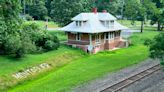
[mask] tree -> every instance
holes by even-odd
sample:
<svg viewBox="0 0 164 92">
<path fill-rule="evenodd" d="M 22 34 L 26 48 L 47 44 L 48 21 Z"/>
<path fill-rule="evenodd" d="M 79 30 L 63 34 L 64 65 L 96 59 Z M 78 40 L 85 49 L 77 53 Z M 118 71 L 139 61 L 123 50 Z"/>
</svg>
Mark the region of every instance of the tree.
<svg viewBox="0 0 164 92">
<path fill-rule="evenodd" d="M 37 27 L 36 24 L 21 25 L 24 24 L 20 16 L 21 8 L 21 4 L 19 0 L 1 0 L 0 3 L 0 40 L 0 54 L 15 55 L 15 56 L 20 58 L 21 57 L 25 54 L 34 52 L 35 51 L 40 47 L 44 48 L 45 44 L 46 46 L 46 41 L 49 40 L 49 44 L 51 45 L 47 45 L 47 49 L 46 47 L 45 50 L 49 50 L 48 46 L 49 48 L 50 46 L 50 50 L 55 49 L 57 49 L 59 46 L 59 42 L 57 38 L 55 40 L 55 36 L 54 38 L 46 32 Z M 39 39 L 44 39 L 44 44 L 39 46 L 38 47 L 37 43 Z"/>
<path fill-rule="evenodd" d="M 106 10 L 115 15 L 121 15 L 122 2 L 123 4 L 122 0 L 93 0 L 95 1 L 91 3 L 93 3 L 93 7 L 97 7 L 99 9 L 97 10 L 101 12 L 102 10 Z"/>
<path fill-rule="evenodd" d="M 48 11 L 48 16 L 50 16 L 51 8 L 51 2 L 54 0 L 45 0 L 45 5 Z"/>
<path fill-rule="evenodd" d="M 0 4 L 1 8 L 0 10 L 1 14 L 0 23 L 2 26 L 0 28 L 0 44 L 1 42 L 0 49 L 1 47 L 0 52 L 4 54 L 16 54 L 17 50 L 21 47 L 21 43 L 20 28 L 21 30 L 20 26 L 22 22 L 21 17 L 20 19 L 19 13 L 21 12 L 21 8 L 20 4 L 21 5 L 19 0 L 3 0 L 3 1 L 1 0 Z"/>
<path fill-rule="evenodd" d="M 93 0 L 53 0 L 51 4 L 51 15 L 52 19 L 60 25 L 62 26 L 67 24 L 71 22 L 71 18 L 78 14 L 82 12 L 90 11 L 92 6 L 91 5 L 91 1 Z"/>
<path fill-rule="evenodd" d="M 151 18 L 150 17 L 153 13 L 154 10 L 155 12 L 155 4 L 150 0 L 134 0 L 136 1 L 132 0 L 127 0 L 129 1 L 126 1 L 125 9 L 125 13 L 126 17 L 130 18 L 132 21 L 132 22 L 136 22 L 134 21 L 137 20 L 141 21 L 141 34 L 143 31 L 144 21 L 147 19 Z"/>
<path fill-rule="evenodd" d="M 154 40 L 153 39 L 150 43 L 149 41 L 150 45 L 149 43 L 150 49 L 149 48 L 150 51 L 150 57 L 155 59 L 159 59 L 161 62 L 161 64 L 164 64 L 164 38 L 163 40 L 164 36 L 164 33 L 161 33 L 155 37 Z"/>
<path fill-rule="evenodd" d="M 45 6 L 45 1 L 43 0 L 35 0 L 35 2 L 33 4 L 29 5 L 29 13 L 32 17 L 33 16 L 34 19 L 40 20 L 44 20 L 48 13 L 48 11 L 46 7 Z"/>
<path fill-rule="evenodd" d="M 135 22 L 135 20 L 140 20 L 141 22 L 141 34 L 143 30 L 143 24 L 145 13 L 145 9 L 141 3 L 137 0 L 133 1 L 135 0 L 128 0 L 130 1 L 126 2 L 125 9 L 125 13 L 126 17 L 130 18 L 132 21 L 133 22 Z"/>
<path fill-rule="evenodd" d="M 25 16 L 26 15 L 26 11 L 28 11 L 27 8 L 27 6 L 33 4 L 35 0 L 20 0 L 21 5 L 22 9 L 23 7 L 22 12 Z"/>
<path fill-rule="evenodd" d="M 157 31 L 162 31 L 164 26 L 164 0 L 151 0 L 155 3 L 156 7 L 156 10 L 155 8 L 152 16 L 151 19 L 151 24 L 153 24 L 157 23 L 158 24 Z"/>
</svg>

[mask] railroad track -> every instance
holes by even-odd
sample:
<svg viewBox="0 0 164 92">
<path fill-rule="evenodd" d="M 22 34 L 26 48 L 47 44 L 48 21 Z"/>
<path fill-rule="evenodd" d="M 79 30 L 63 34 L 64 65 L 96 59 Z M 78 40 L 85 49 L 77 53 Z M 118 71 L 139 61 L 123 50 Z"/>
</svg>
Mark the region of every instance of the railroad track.
<svg viewBox="0 0 164 92">
<path fill-rule="evenodd" d="M 138 81 L 156 72 L 162 68 L 159 63 L 158 65 L 156 65 L 141 72 L 132 76 L 121 81 L 105 89 L 99 92 L 121 92 L 121 90 Z"/>
</svg>

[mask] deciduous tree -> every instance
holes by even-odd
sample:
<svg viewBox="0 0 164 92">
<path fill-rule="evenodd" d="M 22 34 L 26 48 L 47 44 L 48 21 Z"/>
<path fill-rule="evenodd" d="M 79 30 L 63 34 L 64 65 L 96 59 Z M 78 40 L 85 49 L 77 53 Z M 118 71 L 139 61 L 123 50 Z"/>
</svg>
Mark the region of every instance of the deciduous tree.
<svg viewBox="0 0 164 92">
<path fill-rule="evenodd" d="M 151 20 L 151 24 L 153 24 L 157 23 L 158 24 L 157 31 L 162 31 L 164 26 L 164 0 L 151 0 L 155 3 L 156 7 L 156 10 L 155 8 L 151 18 L 152 22 Z"/>
<path fill-rule="evenodd" d="M 161 33 L 157 36 L 156 36 L 154 40 L 153 40 L 149 46 L 150 46 L 150 57 L 156 59 L 158 59 L 162 62 L 160 63 L 164 65 L 164 38 L 163 40 L 164 36 L 164 33 Z"/>
<path fill-rule="evenodd" d="M 92 6 L 91 3 L 93 1 L 89 0 L 53 0 L 51 4 L 51 15 L 52 19 L 60 25 L 62 26 L 67 24 L 71 22 L 71 18 L 78 14 L 82 12 L 90 11 Z"/>
<path fill-rule="evenodd" d="M 45 1 L 43 0 L 36 0 L 32 3 L 34 4 L 29 5 L 29 13 L 32 17 L 33 16 L 34 19 L 40 20 L 44 20 L 47 15 L 48 15 L 48 11 L 45 5 Z"/>
</svg>

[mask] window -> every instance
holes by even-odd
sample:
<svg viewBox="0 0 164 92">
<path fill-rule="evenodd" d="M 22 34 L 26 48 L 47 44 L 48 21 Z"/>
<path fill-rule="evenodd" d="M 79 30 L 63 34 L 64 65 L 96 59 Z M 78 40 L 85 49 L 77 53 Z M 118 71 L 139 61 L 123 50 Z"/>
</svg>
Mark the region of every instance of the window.
<svg viewBox="0 0 164 92">
<path fill-rule="evenodd" d="M 114 37 L 119 37 L 120 36 L 119 32 L 116 32 L 116 36 Z"/>
<path fill-rule="evenodd" d="M 76 26 L 78 26 L 78 21 L 76 21 Z"/>
<path fill-rule="evenodd" d="M 110 32 L 109 34 L 110 38 L 109 36 L 110 39 L 114 39 L 114 35 L 115 37 L 114 32 Z"/>
<path fill-rule="evenodd" d="M 109 21 L 112 23 L 110 24 L 114 24 L 114 20 Z"/>
<path fill-rule="evenodd" d="M 109 21 L 106 21 L 106 27 L 109 27 Z"/>
<path fill-rule="evenodd" d="M 78 33 L 76 35 L 76 41 L 80 41 L 81 39 L 81 35 L 82 34 Z"/>
<path fill-rule="evenodd" d="M 110 23 L 110 27 L 113 27 L 114 25 L 114 20 L 111 20 Z"/>
<path fill-rule="evenodd" d="M 109 38 L 109 33 L 106 33 L 105 37 L 107 41 Z"/>
<path fill-rule="evenodd" d="M 81 25 L 82 27 L 83 22 L 84 21 L 76 21 L 76 26 L 80 27 Z"/>
<path fill-rule="evenodd" d="M 105 21 L 101 21 L 102 24 L 105 25 Z"/>
<path fill-rule="evenodd" d="M 100 43 L 101 38 L 100 34 L 96 34 L 95 37 L 96 43 Z"/>
<path fill-rule="evenodd" d="M 109 27 L 109 21 L 101 21 L 101 22 L 105 27 Z"/>
<path fill-rule="evenodd" d="M 82 21 L 79 21 L 79 26 L 82 26 Z"/>
</svg>

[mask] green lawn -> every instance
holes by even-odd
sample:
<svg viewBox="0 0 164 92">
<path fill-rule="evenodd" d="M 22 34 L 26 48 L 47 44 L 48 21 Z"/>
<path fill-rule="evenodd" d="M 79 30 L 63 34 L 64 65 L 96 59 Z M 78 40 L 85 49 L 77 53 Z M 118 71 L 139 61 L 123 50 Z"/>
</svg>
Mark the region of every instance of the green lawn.
<svg viewBox="0 0 164 92">
<path fill-rule="evenodd" d="M 107 73 L 112 72 L 131 65 L 136 64 L 148 58 L 148 47 L 144 46 L 143 44 L 144 40 L 148 38 L 153 39 L 154 36 L 158 34 L 157 32 L 150 31 L 145 31 L 142 35 L 141 33 L 137 33 L 132 37 L 130 38 L 133 43 L 133 46 L 126 48 L 114 51 L 107 51 L 101 52 L 95 55 L 87 55 L 76 60 L 72 60 L 74 61 L 61 68 L 56 71 L 56 70 L 51 71 L 49 74 L 31 81 L 26 82 L 16 86 L 16 87 L 10 89 L 9 91 L 12 92 L 60 92 L 71 91 L 71 88 L 75 87 L 76 85 L 88 82 L 90 80 L 92 80 L 100 77 Z"/>
<path fill-rule="evenodd" d="M 66 33 L 62 31 L 52 30 L 54 31 L 47 31 L 51 34 L 57 36 L 60 41 L 66 41 L 67 39 Z"/>
<path fill-rule="evenodd" d="M 84 58 L 79 59 L 58 70 L 59 71 L 53 71 L 47 75 L 43 77 L 36 80 L 25 83 L 18 86 L 13 89 L 10 90 L 10 92 L 63 92 L 70 91 L 72 87 L 79 84 L 84 83 L 90 80 L 92 80 L 101 76 L 107 73 L 115 71 L 128 66 L 131 65 L 138 63 L 144 60 L 148 57 L 148 52 L 146 47 L 144 46 L 135 46 L 124 49 L 121 49 L 116 51 L 108 52 L 110 51 L 102 52 L 100 53 L 95 55 L 87 56 Z"/>
<path fill-rule="evenodd" d="M 134 25 L 132 25 L 132 21 L 130 20 L 118 20 L 118 22 L 125 26 L 126 26 L 132 29 L 136 29 L 140 30 L 141 28 L 141 22 L 139 21 L 135 21 Z M 157 28 L 152 26 L 150 26 L 150 21 L 146 21 L 144 25 L 144 30 L 149 31 L 153 31 L 157 30 Z"/>
<path fill-rule="evenodd" d="M 41 54 L 27 55 L 23 58 L 19 59 L 15 59 L 11 57 L 7 56 L 0 56 L 0 66 L 1 64 L 0 71 L 0 76 L 1 76 L 5 75 L 10 74 L 17 71 L 17 70 L 21 70 L 32 65 L 36 65 L 46 61 L 49 62 L 48 60 L 55 59 L 57 58 L 55 57 L 61 56 L 59 57 L 66 55 L 73 55 L 72 58 L 75 54 L 76 56 L 80 56 L 80 55 L 82 52 L 78 50 L 65 46 L 62 45 L 58 50 L 51 51 L 46 53 Z M 63 61 L 66 59 L 64 58 L 61 59 L 65 59 Z"/>
<path fill-rule="evenodd" d="M 3 90 L 9 86 L 12 86 L 18 83 L 19 80 L 16 80 L 11 77 L 12 74 L 19 71 L 23 70 L 32 66 L 34 66 L 40 64 L 44 62 L 46 62 L 52 65 L 54 70 L 55 69 L 58 68 L 76 59 L 80 58 L 84 56 L 84 53 L 80 50 L 75 49 L 65 46 L 62 45 L 58 50 L 56 50 L 41 54 L 27 55 L 26 56 L 26 57 L 19 59 L 15 59 L 8 56 L 0 56 L 0 66 L 1 64 L 0 71 L 0 84 L 3 83 L 1 82 L 5 83 L 1 86 L 1 84 L 0 86 L 0 92 L 3 88 Z"/>
<path fill-rule="evenodd" d="M 145 31 L 142 33 L 136 33 L 131 37 L 129 39 L 132 43 L 132 44 L 136 45 L 140 45 L 144 43 L 146 39 L 153 39 L 155 35 L 158 35 L 160 33 L 156 31 Z"/>
<path fill-rule="evenodd" d="M 120 22 L 121 24 L 126 26 L 129 27 L 136 25 L 141 25 L 141 22 L 139 21 L 135 21 L 134 25 L 132 25 L 132 21 L 130 20 L 118 20 L 119 24 Z"/>
<path fill-rule="evenodd" d="M 43 28 L 45 27 L 45 21 L 28 21 L 25 23 L 36 23 Z M 54 22 L 50 21 L 49 23 L 48 21 L 48 28 L 57 28 L 59 26 Z"/>
</svg>

